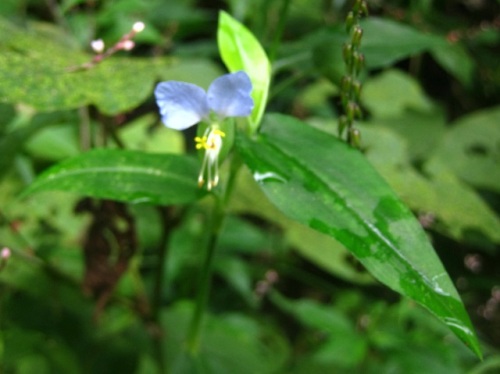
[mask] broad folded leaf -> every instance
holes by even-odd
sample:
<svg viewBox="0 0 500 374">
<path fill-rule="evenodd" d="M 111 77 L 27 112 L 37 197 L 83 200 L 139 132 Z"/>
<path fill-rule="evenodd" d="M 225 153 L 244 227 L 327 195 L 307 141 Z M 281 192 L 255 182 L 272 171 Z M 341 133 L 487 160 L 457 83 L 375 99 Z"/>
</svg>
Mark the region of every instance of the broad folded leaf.
<svg viewBox="0 0 500 374">
<path fill-rule="evenodd" d="M 37 178 L 33 184 L 25 191 L 24 195 L 46 190 L 59 190 L 75 192 L 85 196 L 115 200 L 133 203 L 146 203 L 168 205 L 192 202 L 203 196 L 203 191 L 197 187 L 196 178 L 198 166 L 197 161 L 191 157 L 169 154 L 151 154 L 134 151 L 130 151 L 107 149 L 102 149 L 85 153 L 61 163 L 49 169 Z"/>
<path fill-rule="evenodd" d="M 411 212 L 400 200 L 361 153 L 334 137 L 311 127 L 293 118 L 282 115 L 271 115 L 266 117 L 260 134 L 254 140 L 239 134 L 236 142 L 239 153 L 270 200 L 289 217 L 335 238 L 354 254 L 377 279 L 396 291 L 418 302 L 430 310 L 479 356 L 481 355 L 477 339 L 467 313 L 453 284 L 429 242 L 425 233 Z"/>
</svg>

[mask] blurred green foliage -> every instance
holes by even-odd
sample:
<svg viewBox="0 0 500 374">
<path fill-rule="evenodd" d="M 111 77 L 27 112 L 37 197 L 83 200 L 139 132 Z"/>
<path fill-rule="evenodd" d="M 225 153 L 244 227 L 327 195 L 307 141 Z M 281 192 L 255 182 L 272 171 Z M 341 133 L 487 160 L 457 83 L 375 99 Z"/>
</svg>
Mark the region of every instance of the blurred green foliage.
<svg viewBox="0 0 500 374">
<path fill-rule="evenodd" d="M 11 373 L 324 373 L 494 373 L 500 369 L 500 217 L 500 92 L 498 2 L 447 1 L 369 1 L 371 16 L 362 21 L 366 68 L 362 74 L 364 119 L 358 125 L 362 135 L 362 150 L 381 175 L 417 215 L 459 291 L 481 339 L 485 358 L 481 364 L 442 324 L 422 308 L 379 285 L 338 242 L 284 217 L 259 191 L 246 169 L 240 173 L 216 253 L 214 281 L 198 360 L 194 361 L 180 348 L 194 305 L 209 202 L 170 208 L 138 204 L 112 205 L 83 210 L 80 195 L 50 190 L 22 199 L 18 196 L 49 166 L 72 157 L 60 166 L 65 172 L 88 148 L 125 148 L 132 159 L 138 150 L 165 154 L 165 162 L 183 156 L 179 169 L 195 171 L 191 141 L 160 125 L 151 93 L 158 80 L 183 80 L 205 87 L 224 70 L 217 52 L 217 12 L 222 9 L 246 24 L 271 56 L 272 82 L 267 109 L 293 115 L 328 133 L 335 133 L 339 109 L 340 78 L 344 72 L 341 47 L 346 40 L 344 20 L 350 1 L 274 0 L 216 1 L 108 0 L 2 0 L 0 6 L 0 248 L 9 247 L 13 254 L 0 262 L 0 372 Z M 137 45 L 129 52 L 123 51 L 88 69 L 78 69 L 93 58 L 90 42 L 101 37 L 108 47 L 117 42 L 140 19 L 147 27 L 133 39 Z M 90 265 L 90 248 L 116 228 L 119 238 L 136 245 L 120 271 L 121 247 L 117 242 L 100 270 Z M 133 194 L 116 179 L 80 182 Z M 99 234 L 91 230 L 102 215 L 110 221 Z M 195 186 L 175 185 L 191 201 Z M 158 183 L 159 199 L 169 197 L 168 187 Z M 143 167 L 144 179 L 156 171 Z M 165 285 L 157 295 L 158 275 Z M 168 257 L 158 256 L 167 245 Z"/>
</svg>

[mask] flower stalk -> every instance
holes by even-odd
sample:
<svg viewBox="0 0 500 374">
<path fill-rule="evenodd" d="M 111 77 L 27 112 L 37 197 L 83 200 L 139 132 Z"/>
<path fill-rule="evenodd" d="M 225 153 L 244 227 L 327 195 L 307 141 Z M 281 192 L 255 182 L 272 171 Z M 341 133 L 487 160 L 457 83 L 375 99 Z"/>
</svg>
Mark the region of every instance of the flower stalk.
<svg viewBox="0 0 500 374">
<path fill-rule="evenodd" d="M 162 121 L 167 127 L 178 130 L 183 130 L 202 122 L 209 124 L 201 136 L 195 137 L 196 148 L 205 152 L 198 178 L 198 184 L 200 188 L 204 186 L 210 191 L 219 185 L 219 160 L 227 130 L 232 132 L 231 123 L 226 121 L 232 117 L 246 117 L 250 115 L 255 105 L 251 97 L 252 84 L 247 74 L 242 71 L 224 75 L 214 80 L 207 91 L 193 84 L 175 81 L 171 81 L 159 83 L 155 90 L 155 95 Z M 214 193 L 215 203 L 210 221 L 210 227 L 206 244 L 205 256 L 200 276 L 195 308 L 187 336 L 187 351 L 194 356 L 199 351 L 203 318 L 210 292 L 213 267 L 213 260 L 220 232 L 226 213 L 226 207 L 233 189 L 241 162 L 237 156 L 233 155 L 231 159 L 230 175 L 224 187 L 219 193 Z"/>
<path fill-rule="evenodd" d="M 361 18 L 368 15 L 368 8 L 365 0 L 355 0 L 352 9 L 348 14 L 345 21 L 347 31 L 350 35 L 350 41 L 343 46 L 343 57 L 346 68 L 346 75 L 342 78 L 341 85 L 341 101 L 344 113 L 339 119 L 338 128 L 338 135 L 342 138 L 346 132 L 346 141 L 353 146 L 359 148 L 360 144 L 360 131 L 354 127 L 355 121 L 362 118 L 362 112 L 360 104 L 361 84 L 359 77 L 365 63 L 364 55 L 360 51 L 363 31 L 359 23 Z"/>
</svg>

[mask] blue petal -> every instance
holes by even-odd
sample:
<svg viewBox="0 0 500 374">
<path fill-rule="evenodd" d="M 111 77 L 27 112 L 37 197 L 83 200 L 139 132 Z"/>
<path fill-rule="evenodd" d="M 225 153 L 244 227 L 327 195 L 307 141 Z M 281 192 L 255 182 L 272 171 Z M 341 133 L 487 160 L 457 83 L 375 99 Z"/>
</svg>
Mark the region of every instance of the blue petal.
<svg viewBox="0 0 500 374">
<path fill-rule="evenodd" d="M 254 105 L 253 100 L 250 95 L 252 89 L 252 85 L 249 77 L 245 72 L 241 71 L 235 73 L 223 75 L 212 82 L 207 93 L 209 107 L 222 118 L 229 117 L 240 117 L 250 115 Z"/>
<path fill-rule="evenodd" d="M 156 101 L 159 107 L 162 118 L 162 122 L 168 127 L 173 129 L 182 130 L 192 126 L 197 123 L 203 118 L 208 116 L 209 111 L 206 94 L 204 90 L 198 86 L 188 83 L 173 81 L 159 83 L 156 87 L 155 92 Z"/>
</svg>

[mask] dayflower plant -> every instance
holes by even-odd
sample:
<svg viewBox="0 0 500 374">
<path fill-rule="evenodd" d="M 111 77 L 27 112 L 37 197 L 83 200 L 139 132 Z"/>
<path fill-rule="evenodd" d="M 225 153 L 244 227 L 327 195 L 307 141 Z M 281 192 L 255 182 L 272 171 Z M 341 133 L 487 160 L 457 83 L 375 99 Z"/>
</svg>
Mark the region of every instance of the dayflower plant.
<svg viewBox="0 0 500 374">
<path fill-rule="evenodd" d="M 254 104 L 253 100 L 250 95 L 252 90 L 252 84 L 248 75 L 243 70 L 234 73 L 226 74 L 214 80 L 209 87 L 207 92 L 199 86 L 184 82 L 174 81 L 160 82 L 155 89 L 155 96 L 163 122 L 167 127 L 178 130 L 184 130 L 202 121 L 209 125 L 203 135 L 195 138 L 197 149 L 204 149 L 205 153 L 198 181 L 200 187 L 204 185 L 206 176 L 208 191 L 218 184 L 219 179 L 218 170 L 219 154 L 221 150 L 225 133 L 221 130 L 220 125 L 226 119 L 232 117 L 245 117 L 251 114 Z"/>
</svg>

